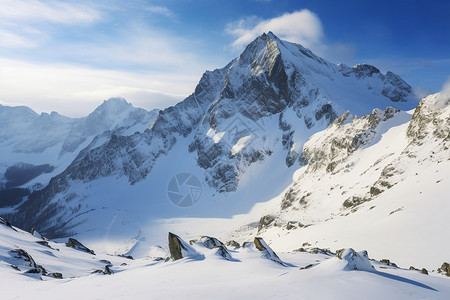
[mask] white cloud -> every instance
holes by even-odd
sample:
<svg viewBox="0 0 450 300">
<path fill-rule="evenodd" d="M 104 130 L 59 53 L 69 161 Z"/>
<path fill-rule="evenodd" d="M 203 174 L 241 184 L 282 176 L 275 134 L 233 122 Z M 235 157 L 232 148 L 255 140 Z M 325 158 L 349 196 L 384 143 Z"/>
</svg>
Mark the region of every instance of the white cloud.
<svg viewBox="0 0 450 300">
<path fill-rule="evenodd" d="M 241 47 L 249 43 L 256 37 L 265 32 L 271 31 L 281 38 L 289 41 L 299 43 L 307 47 L 311 47 L 319 43 L 323 36 L 323 31 L 321 22 L 317 15 L 308 10 L 305 9 L 300 11 L 296 11 L 292 13 L 286 13 L 281 16 L 270 19 L 260 19 L 253 17 L 242 19 L 236 22 L 227 25 L 226 32 L 236 37 L 232 44 L 235 47 Z"/>
<path fill-rule="evenodd" d="M 450 76 L 446 79 L 448 80 L 444 83 L 442 88 L 440 92 L 438 101 L 442 108 L 443 107 L 448 106 L 450 103 Z"/>
<path fill-rule="evenodd" d="M 60 54 L 90 65 L 110 65 L 112 61 L 115 68 L 128 68 L 137 66 L 140 68 L 165 70 L 167 72 L 176 71 L 181 73 L 188 72 L 197 74 L 205 70 L 205 63 L 201 63 L 201 60 L 195 52 L 195 45 L 184 38 L 175 36 L 169 33 L 161 31 L 151 30 L 141 23 L 136 23 L 125 26 L 113 39 L 104 40 L 102 43 L 91 43 L 77 42 L 67 43 L 48 50 L 54 53 L 54 57 L 58 57 Z"/>
<path fill-rule="evenodd" d="M 145 9 L 150 12 L 156 14 L 162 15 L 170 18 L 173 17 L 174 17 L 174 15 L 172 11 L 166 7 L 162 6 L 147 6 Z"/>
<path fill-rule="evenodd" d="M 77 2 L 73 3 L 66 2 L 48 1 L 46 2 L 34 0 L 0 0 L 0 46 L 8 48 L 33 48 L 38 46 L 47 40 L 48 36 L 44 31 L 49 29 L 48 24 L 55 26 L 60 24 L 69 25 L 88 25 L 100 20 L 101 16 L 100 12 L 91 5 L 88 5 Z"/>
<path fill-rule="evenodd" d="M 5 20 L 12 20 L 41 21 L 64 24 L 88 24 L 97 21 L 100 17 L 100 13 L 91 6 L 85 4 L 75 3 L 66 3 L 59 1 L 48 1 L 46 2 L 34 0 L 0 0 L 1 9 L 0 12 L 0 19 Z"/>
<path fill-rule="evenodd" d="M 354 58 L 354 47 L 350 45 L 340 43 L 336 44 L 327 44 L 324 39 L 323 27 L 319 17 L 314 13 L 306 9 L 284 14 L 281 16 L 269 19 L 262 19 L 254 16 L 242 19 L 227 25 L 225 31 L 236 38 L 232 43 L 232 47 L 237 50 L 240 50 L 255 38 L 265 32 L 271 31 L 282 39 L 291 42 L 298 43 L 305 47 L 310 49 L 316 54 L 332 61 L 347 63 L 352 65 Z"/>
<path fill-rule="evenodd" d="M 0 47 L 13 48 L 31 48 L 36 46 L 36 43 L 32 40 L 24 36 L 4 30 L 0 29 Z"/>
<path fill-rule="evenodd" d="M 4 105 L 26 105 L 39 112 L 46 111 L 46 112 L 55 111 L 70 116 L 85 116 L 105 99 L 122 96 L 135 105 L 146 109 L 163 108 L 176 103 L 192 92 L 198 79 L 197 75 L 189 75 L 159 72 L 128 72 L 89 68 L 66 64 L 39 64 L 7 59 L 0 59 L 0 81 L 2 85 L 0 92 L 0 102 Z"/>
</svg>

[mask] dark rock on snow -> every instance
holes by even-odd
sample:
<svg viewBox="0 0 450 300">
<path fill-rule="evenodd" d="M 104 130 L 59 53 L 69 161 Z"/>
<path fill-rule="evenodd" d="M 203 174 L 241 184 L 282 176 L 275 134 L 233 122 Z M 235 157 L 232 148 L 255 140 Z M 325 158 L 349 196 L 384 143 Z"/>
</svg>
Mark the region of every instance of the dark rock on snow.
<svg viewBox="0 0 450 300">
<path fill-rule="evenodd" d="M 91 250 L 75 239 L 73 238 L 69 238 L 67 243 L 66 244 L 67 247 L 70 247 L 75 249 L 78 250 L 95 255 L 94 251 L 92 250 Z"/>
<path fill-rule="evenodd" d="M 254 240 L 254 244 L 257 249 L 262 252 L 263 252 L 263 257 L 264 257 L 271 260 L 283 265 L 285 265 L 284 264 L 278 256 L 267 244 L 263 239 L 259 237 L 255 237 Z"/>
<path fill-rule="evenodd" d="M 226 246 L 231 247 L 235 249 L 239 249 L 241 247 L 239 243 L 233 240 L 229 241 L 226 244 Z"/>
<path fill-rule="evenodd" d="M 0 218 L 0 224 L 2 224 L 8 227 L 9 227 L 15 231 L 18 231 L 14 229 L 9 221 L 1 217 Z"/>
</svg>

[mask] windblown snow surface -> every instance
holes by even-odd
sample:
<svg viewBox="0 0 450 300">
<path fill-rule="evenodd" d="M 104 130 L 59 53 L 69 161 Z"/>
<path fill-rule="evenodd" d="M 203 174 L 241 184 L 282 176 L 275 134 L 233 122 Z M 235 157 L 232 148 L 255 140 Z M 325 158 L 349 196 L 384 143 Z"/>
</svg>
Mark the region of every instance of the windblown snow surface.
<svg viewBox="0 0 450 300">
<path fill-rule="evenodd" d="M 2 283 L 2 299 L 55 299 L 63 297 L 67 299 L 207 299 L 254 298 L 277 299 L 447 299 L 450 292 L 450 279 L 436 272 L 425 275 L 417 270 L 407 270 L 369 260 L 364 252 L 357 253 L 350 248 L 336 255 L 327 252 L 314 254 L 309 252 L 277 253 L 284 265 L 265 258 L 253 244 L 237 249 L 230 247 L 227 251 L 231 257 L 227 259 L 217 253 L 216 248 L 211 249 L 194 242 L 192 246 L 197 253 L 179 260 L 163 259 L 168 255 L 167 244 L 153 247 L 149 251 L 149 256 L 134 260 L 118 256 L 103 254 L 94 255 L 70 248 L 61 243 L 48 242 L 48 246 L 37 244 L 43 240 L 19 229 L 0 224 L 0 279 Z M 49 275 L 26 273 L 30 268 L 26 261 L 15 258 L 14 249 L 24 249 L 37 263 L 48 272 L 60 272 L 63 278 L 59 280 Z M 107 267 L 113 274 L 107 275 L 102 272 Z"/>
</svg>

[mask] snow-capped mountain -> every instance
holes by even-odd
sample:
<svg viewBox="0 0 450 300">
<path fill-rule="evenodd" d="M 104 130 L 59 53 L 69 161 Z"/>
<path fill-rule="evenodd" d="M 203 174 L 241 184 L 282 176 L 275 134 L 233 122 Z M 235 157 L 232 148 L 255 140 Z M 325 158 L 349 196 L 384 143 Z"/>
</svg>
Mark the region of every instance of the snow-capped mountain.
<svg viewBox="0 0 450 300">
<path fill-rule="evenodd" d="M 0 108 L 0 116 L 13 119 L 1 126 L 0 144 L 7 157 L 21 157 L 13 167 L 3 164 L 2 188 L 17 187 L 16 202 L 3 198 L 0 213 L 10 221 L 0 218 L 0 279 L 9 283 L 2 292 L 6 297 L 27 296 L 36 293 L 39 298 L 51 298 L 67 293 L 92 298 L 149 297 L 185 297 L 187 293 L 209 299 L 213 288 L 215 298 L 245 297 L 327 299 L 338 295 L 346 299 L 414 298 L 419 299 L 447 299 L 450 292 L 449 242 L 444 229 L 449 227 L 450 133 L 450 93 L 443 92 L 427 96 L 419 102 L 413 97 L 411 87 L 391 71 L 383 75 L 376 67 L 363 64 L 352 67 L 330 63 L 301 46 L 280 40 L 272 33 L 262 35 L 249 44 L 240 56 L 221 69 L 205 72 L 192 95 L 176 105 L 155 114 L 134 108 L 123 100 L 108 100 L 85 119 L 70 119 L 54 113 L 40 116 L 26 108 Z M 21 187 L 30 187 L 34 182 L 49 182 L 43 189 L 35 185 L 31 195 L 21 194 Z M 29 136 L 33 130 L 41 136 Z"/>
<path fill-rule="evenodd" d="M 18 190 L 14 188 L 38 189 L 48 184 L 50 179 L 65 170 L 82 149 L 88 149 L 97 145 L 102 144 L 114 134 L 121 134 L 128 135 L 137 132 L 141 132 L 150 127 L 156 117 L 158 110 L 148 111 L 134 107 L 123 98 L 115 98 L 105 101 L 85 118 L 68 118 L 55 112 L 38 114 L 26 107 L 14 107 L 0 106 L 0 193 L 2 200 L 1 207 L 6 207 L 5 202 L 13 202 L 24 193 L 28 193 L 26 189 Z"/>
<path fill-rule="evenodd" d="M 142 225 L 155 218 L 185 216 L 211 216 L 226 217 L 247 211 L 257 202 L 267 200 L 268 195 L 274 196 L 290 183 L 293 172 L 306 161 L 301 154 L 304 142 L 314 133 L 324 129 L 346 110 L 359 115 L 370 113 L 375 106 L 384 110 L 388 105 L 403 110 L 413 108 L 416 104 L 411 87 L 394 73 L 381 74 L 375 67 L 367 65 L 348 66 L 331 64 L 302 46 L 282 41 L 271 33 L 262 35 L 249 44 L 240 56 L 221 69 L 205 72 L 193 94 L 178 104 L 161 111 L 149 130 L 131 135 L 114 135 L 83 150 L 63 172 L 50 180 L 48 186 L 31 194 L 25 202 L 7 217 L 22 228 L 35 227 L 49 236 L 65 236 L 70 229 L 78 233 L 91 232 L 94 228 L 103 235 L 105 231 L 132 231 L 134 235 L 139 234 Z M 187 206 L 185 198 L 176 200 L 176 208 L 167 198 L 168 184 L 174 176 L 187 172 L 207 184 L 200 187 L 202 198 L 196 205 L 180 210 L 178 206 Z M 122 229 L 111 230 L 112 223 Z"/>
</svg>

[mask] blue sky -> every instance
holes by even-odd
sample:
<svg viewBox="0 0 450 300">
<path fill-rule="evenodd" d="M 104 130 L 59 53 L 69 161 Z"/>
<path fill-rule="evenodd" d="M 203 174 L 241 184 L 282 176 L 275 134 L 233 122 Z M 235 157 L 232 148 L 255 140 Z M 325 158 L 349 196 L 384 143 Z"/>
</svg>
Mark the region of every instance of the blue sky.
<svg viewBox="0 0 450 300">
<path fill-rule="evenodd" d="M 162 108 L 172 105 L 192 92 L 204 70 L 222 67 L 241 52 L 244 46 L 262 32 L 270 30 L 282 38 L 303 44 L 317 54 L 335 63 L 343 62 L 349 65 L 369 62 L 384 71 L 390 70 L 400 75 L 414 87 L 419 94 L 438 92 L 450 74 L 450 1 L 363 1 L 336 1 L 242 0 L 238 1 L 186 0 L 145 1 L 141 0 L 119 1 L 74 1 L 0 0 L 0 103 L 6 105 L 27 105 L 39 112 L 55 110 L 68 116 L 84 116 L 108 97 L 123 96 L 135 105 L 149 109 L 155 107 Z"/>
</svg>

